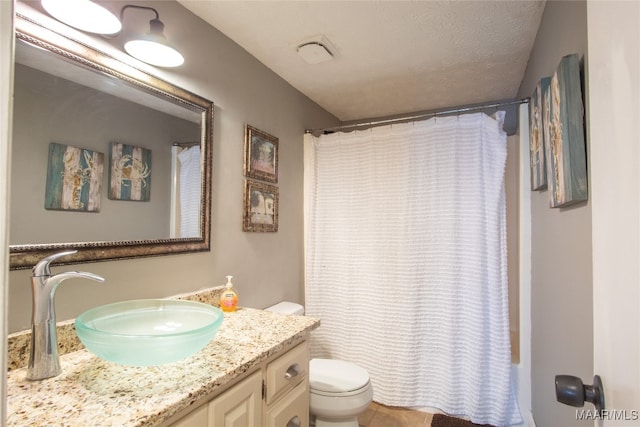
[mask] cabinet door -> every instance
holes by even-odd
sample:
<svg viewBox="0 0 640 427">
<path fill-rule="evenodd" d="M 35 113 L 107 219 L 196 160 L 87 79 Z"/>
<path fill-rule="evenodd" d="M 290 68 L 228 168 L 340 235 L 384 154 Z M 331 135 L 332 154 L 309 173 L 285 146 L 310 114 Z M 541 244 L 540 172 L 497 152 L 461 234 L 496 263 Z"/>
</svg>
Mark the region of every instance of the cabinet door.
<svg viewBox="0 0 640 427">
<path fill-rule="evenodd" d="M 208 427 L 259 427 L 262 423 L 262 372 L 258 371 L 212 400 L 209 404 L 209 412 Z"/>
<path fill-rule="evenodd" d="M 204 405 L 192 412 L 187 415 L 171 425 L 171 427 L 195 427 L 197 426 L 202 427 L 207 426 L 208 418 L 208 405 Z"/>
<path fill-rule="evenodd" d="M 270 408 L 267 412 L 265 427 L 309 427 L 309 397 L 308 381 L 305 380 Z"/>
</svg>

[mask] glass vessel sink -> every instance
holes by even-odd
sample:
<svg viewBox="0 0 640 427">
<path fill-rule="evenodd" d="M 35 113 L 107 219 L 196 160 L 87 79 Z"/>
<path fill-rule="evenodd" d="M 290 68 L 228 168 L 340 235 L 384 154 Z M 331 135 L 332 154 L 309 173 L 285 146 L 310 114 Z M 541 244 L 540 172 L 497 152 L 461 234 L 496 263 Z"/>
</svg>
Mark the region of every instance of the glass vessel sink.
<svg viewBox="0 0 640 427">
<path fill-rule="evenodd" d="M 151 366 L 175 362 L 188 357 L 199 351 L 214 338 L 223 320 L 223 314 L 220 309 L 204 303 L 180 300 L 146 299 L 144 300 L 133 300 L 105 305 L 90 309 L 76 318 L 75 325 L 78 336 L 89 351 L 105 360 L 125 365 L 138 366 Z"/>
</svg>

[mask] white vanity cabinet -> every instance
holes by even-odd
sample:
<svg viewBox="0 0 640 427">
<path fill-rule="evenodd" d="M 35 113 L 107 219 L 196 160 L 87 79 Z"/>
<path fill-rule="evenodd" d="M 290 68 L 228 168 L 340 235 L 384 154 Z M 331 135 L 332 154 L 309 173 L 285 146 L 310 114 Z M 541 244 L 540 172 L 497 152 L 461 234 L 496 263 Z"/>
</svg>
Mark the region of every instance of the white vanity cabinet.
<svg viewBox="0 0 640 427">
<path fill-rule="evenodd" d="M 259 368 L 228 389 L 213 397 L 209 401 L 175 421 L 170 427 L 309 427 L 309 388 L 308 384 L 309 352 L 308 343 L 304 341 L 285 353 L 262 363 Z"/>
</svg>

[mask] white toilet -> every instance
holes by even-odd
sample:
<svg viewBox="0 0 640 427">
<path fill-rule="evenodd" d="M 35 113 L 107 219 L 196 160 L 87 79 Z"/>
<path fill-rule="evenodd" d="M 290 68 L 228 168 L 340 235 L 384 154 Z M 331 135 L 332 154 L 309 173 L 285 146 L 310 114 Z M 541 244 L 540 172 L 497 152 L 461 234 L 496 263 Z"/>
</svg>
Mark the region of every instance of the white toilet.
<svg viewBox="0 0 640 427">
<path fill-rule="evenodd" d="M 309 370 L 310 398 L 310 413 L 312 421 L 315 420 L 315 427 L 358 427 L 358 415 L 364 412 L 372 402 L 373 392 L 368 373 L 365 369 L 351 362 L 329 359 L 311 359 Z M 304 308 L 299 304 L 288 302 L 281 302 L 266 309 L 266 310 L 285 314 L 298 315 L 304 315 Z"/>
</svg>

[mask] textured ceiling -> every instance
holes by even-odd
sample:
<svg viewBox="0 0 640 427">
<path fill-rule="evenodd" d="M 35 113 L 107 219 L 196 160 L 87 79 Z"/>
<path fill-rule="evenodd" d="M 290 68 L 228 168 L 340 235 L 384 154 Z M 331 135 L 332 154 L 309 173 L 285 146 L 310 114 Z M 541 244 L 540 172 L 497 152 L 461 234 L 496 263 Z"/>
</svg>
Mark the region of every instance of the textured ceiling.
<svg viewBox="0 0 640 427">
<path fill-rule="evenodd" d="M 177 0 L 184 6 L 222 32 L 303 93 L 343 121 L 388 116 L 411 112 L 432 110 L 512 98 L 517 94 L 544 9 L 544 1 L 209 1 Z M 301 42 L 320 34 L 324 35 L 333 45 L 337 51 L 331 61 L 310 65 L 297 56 L 296 49 Z"/>
</svg>

